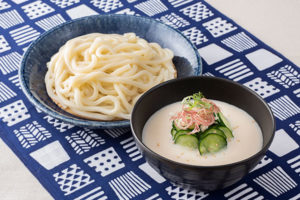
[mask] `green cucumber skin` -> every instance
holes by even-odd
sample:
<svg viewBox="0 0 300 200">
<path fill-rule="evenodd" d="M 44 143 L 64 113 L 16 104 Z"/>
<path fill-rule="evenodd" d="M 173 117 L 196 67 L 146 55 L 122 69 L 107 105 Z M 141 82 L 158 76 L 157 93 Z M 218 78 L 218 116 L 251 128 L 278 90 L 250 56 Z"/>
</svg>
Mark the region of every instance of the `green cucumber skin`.
<svg viewBox="0 0 300 200">
<path fill-rule="evenodd" d="M 177 132 L 177 130 L 173 128 L 172 127 L 171 132 L 172 137 L 174 137 Z"/>
<path fill-rule="evenodd" d="M 230 129 L 231 129 L 230 125 L 228 121 L 224 115 L 220 112 L 219 111 L 218 116 L 219 120 L 221 125 L 222 125 Z"/>
<path fill-rule="evenodd" d="M 180 144 L 182 146 L 188 147 L 193 149 L 197 149 L 198 145 L 199 142 L 197 137 L 194 135 L 184 135 L 186 134 L 178 136 L 176 140 L 175 139 L 175 144 Z"/>
<path fill-rule="evenodd" d="M 185 135 L 191 131 L 187 130 L 179 130 L 179 132 L 178 130 L 174 136 L 173 135 L 173 139 L 175 142 L 177 138 L 181 135 Z"/>
<path fill-rule="evenodd" d="M 176 126 L 174 121 L 172 121 L 172 126 L 176 131 L 180 131 L 181 130 L 177 127 Z"/>
<path fill-rule="evenodd" d="M 199 136 L 199 140 L 201 140 L 207 136 L 209 134 L 217 134 L 223 137 L 225 138 L 223 139 L 226 139 L 226 135 L 223 133 L 224 132 L 216 128 L 210 128 L 206 130 Z"/>
<path fill-rule="evenodd" d="M 216 122 L 203 132 L 200 131 L 194 134 L 188 135 L 193 129 L 181 130 L 175 126 L 174 120 L 172 123 L 172 128 L 171 133 L 174 143 L 180 145 L 189 147 L 193 149 L 198 148 L 201 155 L 208 153 L 215 153 L 226 147 L 227 147 L 227 141 L 234 137 L 230 128 L 230 124 L 221 112 L 217 113 L 217 117 Z"/>
<path fill-rule="evenodd" d="M 200 155 L 204 155 L 204 154 L 208 153 L 207 149 L 202 145 L 199 144 L 199 150 L 198 148 Z"/>
<path fill-rule="evenodd" d="M 215 153 L 219 151 L 227 146 L 227 142 L 225 138 L 223 136 L 216 134 L 211 133 L 207 135 L 200 141 L 199 146 L 199 151 L 201 155 L 208 153 Z"/>
<path fill-rule="evenodd" d="M 219 126 L 218 129 L 222 131 L 225 135 L 227 139 L 230 139 L 234 137 L 231 130 L 227 127 L 225 126 Z"/>
</svg>

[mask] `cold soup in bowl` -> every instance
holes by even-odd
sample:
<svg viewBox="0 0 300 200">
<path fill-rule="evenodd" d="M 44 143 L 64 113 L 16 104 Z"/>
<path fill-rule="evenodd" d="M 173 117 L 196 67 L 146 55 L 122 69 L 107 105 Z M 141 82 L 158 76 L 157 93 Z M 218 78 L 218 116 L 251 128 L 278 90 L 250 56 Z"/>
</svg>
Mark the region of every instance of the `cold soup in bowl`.
<svg viewBox="0 0 300 200">
<path fill-rule="evenodd" d="M 233 105 L 220 101 L 214 100 L 210 100 L 216 107 L 226 120 L 228 128 L 224 125 L 218 123 L 218 113 L 214 112 L 210 113 L 202 108 L 198 109 L 202 104 L 197 105 L 192 109 L 184 108 L 184 102 L 176 102 L 165 106 L 154 113 L 147 121 L 144 127 L 142 140 L 145 145 L 153 151 L 160 155 L 172 160 L 186 164 L 206 166 L 222 165 L 237 162 L 249 157 L 260 151 L 263 145 L 263 139 L 261 129 L 255 120 L 245 111 Z M 177 128 L 183 123 L 184 118 L 194 129 L 187 127 Z M 209 148 L 213 148 L 212 153 L 205 153 L 206 149 L 202 150 L 200 148 L 205 145 Z M 210 124 L 207 124 L 208 118 L 211 113 L 213 119 L 209 119 Z M 230 136 L 226 135 L 227 128 L 230 132 Z M 198 121 L 198 131 L 194 128 Z M 212 138 L 207 138 L 209 134 Z M 199 112 L 207 112 L 204 114 Z M 218 141 L 219 137 L 221 141 Z"/>
<path fill-rule="evenodd" d="M 275 121 L 271 110 L 266 102 L 257 94 L 241 84 L 221 78 L 216 77 L 194 76 L 194 77 L 174 79 L 154 87 L 141 96 L 134 106 L 130 120 L 132 133 L 139 149 L 148 163 L 152 167 L 164 177 L 170 181 L 188 189 L 192 188 L 203 191 L 211 191 L 224 188 L 232 185 L 240 180 L 245 176 L 256 166 L 266 153 L 273 139 L 275 130 Z M 200 92 L 208 99 L 200 101 L 196 96 L 196 103 L 192 97 L 187 97 Z M 180 103 L 184 98 L 188 104 L 187 108 Z M 198 100 L 204 107 L 196 106 Z"/>
</svg>

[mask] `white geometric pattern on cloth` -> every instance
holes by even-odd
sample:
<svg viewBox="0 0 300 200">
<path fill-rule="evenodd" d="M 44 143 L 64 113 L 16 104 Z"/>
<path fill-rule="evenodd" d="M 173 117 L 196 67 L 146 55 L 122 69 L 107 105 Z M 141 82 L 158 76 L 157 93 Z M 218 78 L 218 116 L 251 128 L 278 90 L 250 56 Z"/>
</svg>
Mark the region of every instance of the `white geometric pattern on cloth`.
<svg viewBox="0 0 300 200">
<path fill-rule="evenodd" d="M 272 143 L 270 147 L 269 146 L 269 150 L 279 157 L 281 157 L 299 148 L 299 145 L 294 141 L 292 137 L 288 135 L 284 129 L 280 129 L 275 132 L 275 135 Z M 285 145 L 282 145 L 283 144 Z"/>
<path fill-rule="evenodd" d="M 92 0 L 90 1 L 93 5 L 94 6 L 100 9 L 105 12 L 109 12 L 118 8 L 122 7 L 123 5 L 121 1 L 119 0 Z"/>
<path fill-rule="evenodd" d="M 199 53 L 202 58 L 206 61 L 208 65 L 211 65 L 227 58 L 233 55 L 232 53 L 228 51 L 213 43 L 199 49 L 198 50 Z"/>
<path fill-rule="evenodd" d="M 172 13 L 165 15 L 161 17 L 160 18 L 161 21 L 168 25 L 172 26 L 174 28 L 179 28 L 184 27 L 190 25 L 190 23 L 186 20 L 176 14 L 172 12 Z"/>
<path fill-rule="evenodd" d="M 299 200 L 300 198 L 300 193 L 298 193 L 298 194 L 288 200 Z"/>
<path fill-rule="evenodd" d="M 20 89 L 21 89 L 20 83 L 19 80 L 19 76 L 18 75 L 14 75 L 14 76 L 8 78 L 8 80 L 12 82 L 14 85 Z M 1 63 L 0 65 L 1 67 Z"/>
<path fill-rule="evenodd" d="M 115 13 L 118 14 L 124 14 L 131 15 L 135 15 L 135 11 L 132 10 L 128 8 L 121 10 Z"/>
<path fill-rule="evenodd" d="M 170 187 L 169 185 L 165 190 L 166 190 L 168 194 L 171 199 L 180 200 L 193 200 L 195 199 L 200 200 L 205 198 L 210 195 L 208 194 L 210 193 L 206 193 L 194 190 L 186 189 L 184 189 L 180 187 L 173 183 L 172 182 Z"/>
<path fill-rule="evenodd" d="M 29 46 L 29 43 L 28 46 L 22 48 L 23 52 L 25 53 L 27 50 Z"/>
<path fill-rule="evenodd" d="M 254 74 L 249 67 L 247 67 L 240 59 L 236 59 L 219 66 L 214 69 L 220 73 L 221 73 L 234 81 L 239 81 L 245 78 Z"/>
<path fill-rule="evenodd" d="M 287 162 L 294 171 L 299 175 L 300 175 L 300 155 L 298 155 L 288 160 Z"/>
<path fill-rule="evenodd" d="M 54 173 L 53 176 L 55 179 L 55 180 L 60 187 L 60 190 L 65 193 L 63 194 L 66 196 L 90 184 L 94 182 L 94 180 L 78 166 L 76 164 L 72 164 L 71 166 L 65 169 L 58 173 Z"/>
<path fill-rule="evenodd" d="M 296 97 L 300 98 L 300 88 L 297 89 L 292 92 L 296 95 Z"/>
<path fill-rule="evenodd" d="M 103 144 L 105 144 L 105 142 L 100 135 L 93 132 L 92 130 L 86 128 L 82 130 L 78 130 L 77 132 L 74 132 L 69 136 L 64 137 L 67 139 L 67 140 L 71 145 L 75 152 L 80 155 L 84 153 L 89 151 L 92 148 L 97 147 Z"/>
<path fill-rule="evenodd" d="M 158 183 L 159 183 L 159 184 L 164 182 L 167 180 L 163 177 L 156 171 L 146 162 L 144 163 L 140 165 L 139 164 L 139 168 L 143 171 L 154 180 Z"/>
<path fill-rule="evenodd" d="M 252 180 L 255 182 L 263 188 L 274 196 L 277 197 L 285 193 L 294 188 L 298 185 L 280 166 L 277 166 L 277 167 L 273 169 L 268 172 L 261 175 L 254 179 Z"/>
<path fill-rule="evenodd" d="M 281 91 L 280 90 L 271 85 L 268 84 L 268 82 L 264 81 L 259 77 L 248 82 L 244 83 L 245 86 L 251 89 L 261 96 L 263 98 L 265 98 L 277 93 Z"/>
<path fill-rule="evenodd" d="M 292 123 L 288 125 L 300 136 L 300 120 L 298 120 L 294 122 L 296 123 L 292 124 Z"/>
<path fill-rule="evenodd" d="M 2 82 L 0 82 L 0 103 L 12 98 L 16 96 L 17 94 L 13 91 L 6 85 Z"/>
<path fill-rule="evenodd" d="M 120 142 L 120 145 L 121 143 L 123 149 L 125 149 L 127 154 L 129 154 L 129 158 L 130 157 L 132 161 L 136 161 L 142 158 L 142 156 L 136 145 L 135 141 L 134 141 L 133 137 L 130 137 Z"/>
<path fill-rule="evenodd" d="M 258 45 L 257 44 L 256 42 L 255 42 L 248 36 L 243 32 L 239 32 L 241 33 L 236 34 L 225 39 L 221 41 L 224 44 L 229 47 L 238 52 L 242 52 L 246 50 L 250 49 Z"/>
<path fill-rule="evenodd" d="M 42 19 L 42 20 L 35 22 L 36 26 L 37 24 L 38 26 L 46 31 L 66 21 L 65 20 L 60 14 L 56 14 L 58 15 L 54 15 L 50 17 Z"/>
<path fill-rule="evenodd" d="M 201 75 L 206 76 L 214 77 L 216 75 L 213 75 L 213 74 L 209 72 L 206 72 Z"/>
<path fill-rule="evenodd" d="M 269 68 L 281 62 L 282 60 L 281 58 L 276 55 L 265 49 L 259 49 L 255 51 L 248 54 L 246 54 L 246 58 L 259 70 L 261 71 Z"/>
<path fill-rule="evenodd" d="M 47 4 L 39 0 L 25 5 L 21 7 L 24 11 L 27 16 L 31 19 L 35 19 L 47 14 L 51 13 L 51 12 L 55 11 L 54 9 Z"/>
<path fill-rule="evenodd" d="M 214 15 L 214 13 L 205 6 L 202 2 L 198 2 L 198 3 L 192 5 L 184 8 L 179 11 L 186 15 L 197 22 L 201 21 L 201 20 L 205 19 Z"/>
<path fill-rule="evenodd" d="M 44 116 L 43 119 L 44 119 L 50 124 L 54 126 L 54 128 L 61 132 L 61 133 L 66 131 L 74 127 L 74 125 L 66 123 L 50 116 L 48 115 Z"/>
<path fill-rule="evenodd" d="M 1 28 L 6 29 L 22 23 L 24 22 L 23 18 L 20 15 L 17 10 L 13 10 L 0 14 L 0 27 L 3 27 Z"/>
<path fill-rule="evenodd" d="M 14 39 L 18 46 L 20 46 L 27 43 L 34 41 L 36 39 L 37 39 L 40 34 L 40 32 L 39 32 L 28 25 L 26 25 L 19 28 L 13 30 L 9 32 L 12 38 Z"/>
<path fill-rule="evenodd" d="M 228 33 L 232 31 L 237 29 L 237 27 L 230 23 L 225 20 L 224 20 L 219 17 L 216 18 L 207 22 L 203 23 L 203 26 L 211 33 L 213 37 L 218 37 Z"/>
<path fill-rule="evenodd" d="M 130 128 L 117 128 L 113 129 L 105 129 L 104 132 L 108 134 L 113 138 L 116 138 L 130 131 Z"/>
<path fill-rule="evenodd" d="M 5 75 L 14 71 L 18 70 L 19 66 L 20 61 L 21 63 L 22 56 L 17 52 L 13 52 L 4 56 L 0 57 L 0 68 L 1 72 Z M 1 38 L 0 41 L 1 42 Z M 1 50 L 1 47 L 0 48 Z M 1 44 L 0 45 L 1 46 Z"/>
<path fill-rule="evenodd" d="M 30 118 L 31 115 L 29 114 L 27 109 L 25 105 L 22 100 L 19 100 L 0 108 L 0 118 L 3 118 L 2 121 L 7 123 L 7 126 L 12 126 L 16 124 L 29 118 Z"/>
<path fill-rule="evenodd" d="M 2 0 L 0 0 L 0 10 L 3 10 L 11 7 L 11 5 L 6 2 Z M 1 20 L 0 19 L 0 21 L 1 21 Z"/>
<path fill-rule="evenodd" d="M 125 167 L 125 165 L 113 147 L 110 147 L 93 155 L 85 159 L 83 161 L 89 165 L 89 167 L 94 168 L 95 171 L 100 173 L 101 176 L 104 177 L 124 167 Z"/>
<path fill-rule="evenodd" d="M 100 186 L 98 187 L 97 187 L 83 194 L 78 197 L 77 197 L 73 200 L 97 200 L 95 199 L 100 200 L 106 200 L 107 198 L 107 196 L 103 196 L 104 194 L 104 192 Z"/>
<path fill-rule="evenodd" d="M 20 4 L 29 0 L 10 0 L 17 4 Z"/>
<path fill-rule="evenodd" d="M 49 170 L 50 170 L 67 161 L 71 159 L 70 158 L 69 156 L 62 146 L 58 140 L 55 141 L 50 143 L 39 149 L 35 151 L 30 153 L 29 155 L 34 159 L 42 166 L 46 169 Z"/>
<path fill-rule="evenodd" d="M 199 45 L 203 43 L 208 41 L 208 38 L 199 30 L 195 27 L 193 27 L 183 31 L 182 33 L 188 38 L 196 45 Z"/>
<path fill-rule="evenodd" d="M 42 126 L 36 121 L 31 122 L 33 123 L 29 123 L 24 126 L 20 127 L 19 130 L 14 130 L 14 132 L 16 136 L 20 142 L 23 147 L 27 149 L 28 148 L 35 145 L 40 141 L 43 141 L 52 136 L 51 133 Z"/>
<path fill-rule="evenodd" d="M 36 107 L 35 108 L 38 113 L 42 113 L 42 111 Z"/>
<path fill-rule="evenodd" d="M 268 164 L 272 162 L 272 159 L 268 157 L 265 155 L 264 156 L 260 161 L 255 167 L 253 170 L 250 171 L 252 172 L 261 168 L 262 168 Z"/>
<path fill-rule="evenodd" d="M 283 121 L 290 117 L 291 117 L 300 113 L 300 109 L 297 104 L 296 104 L 286 95 L 285 95 L 281 97 L 270 102 L 269 101 L 269 106 L 270 106 L 273 112 L 274 116 Z"/>
<path fill-rule="evenodd" d="M 67 10 L 66 12 L 69 16 L 71 19 L 75 19 L 87 16 L 96 15 L 98 15 L 98 13 L 94 10 L 84 4 L 78 6 Z"/>
<path fill-rule="evenodd" d="M 54 3 L 58 6 L 62 8 L 65 8 L 72 5 L 76 3 L 78 3 L 81 1 L 79 0 L 49 0 Z"/>
<path fill-rule="evenodd" d="M 284 87 L 287 88 L 288 88 L 300 83 L 300 73 L 293 68 L 293 67 L 289 65 L 285 65 L 285 66 L 271 72 L 267 73 L 267 76 Z"/>
<path fill-rule="evenodd" d="M 8 43 L 3 35 L 0 35 L 0 53 L 10 50 L 12 48 L 8 45 L 10 44 Z"/>
<path fill-rule="evenodd" d="M 239 200 L 237 199 L 243 200 L 255 198 L 256 199 L 264 199 L 264 197 L 257 192 L 253 190 L 253 188 L 248 186 L 246 183 L 244 183 L 224 194 L 224 197 L 231 200 Z"/>
<path fill-rule="evenodd" d="M 109 180 L 109 184 L 120 200 L 125 200 L 133 198 L 144 192 L 145 192 L 151 188 L 151 186 L 143 180 L 137 175 L 134 172 L 130 171 L 126 173 L 110 181 Z"/>
<path fill-rule="evenodd" d="M 158 195 L 160 194 L 156 193 L 147 198 L 144 200 L 164 200 Z"/>
<path fill-rule="evenodd" d="M 194 1 L 192 0 L 168 0 L 169 2 L 169 4 L 170 2 L 172 6 L 177 7 L 181 6 L 188 3 Z"/>
<path fill-rule="evenodd" d="M 149 16 L 153 16 L 157 14 L 161 13 L 169 9 L 159 0 L 148 0 L 133 6 L 143 12 Z"/>
<path fill-rule="evenodd" d="M 99 200 L 110 199 L 144 199 L 151 200 L 176 199 L 192 200 L 199 199 L 256 200 L 267 199 L 281 199 L 300 200 L 300 194 L 298 190 L 300 185 L 294 186 L 293 181 L 299 184 L 300 166 L 300 143 L 297 139 L 300 135 L 300 103 L 300 79 L 299 68 L 267 46 L 209 5 L 205 0 L 166 0 L 158 2 L 158 0 L 118 0 L 122 5 L 116 8 L 108 6 L 107 2 L 118 2 L 114 0 L 30 0 L 0 0 L 0 103 L 2 107 L 12 103 L 20 99 L 26 110 L 26 119 L 9 127 L 7 122 L 2 124 L 3 130 L 13 134 L 0 135 L 24 162 L 24 163 L 40 181 L 55 199 Z M 162 18 L 173 27 L 178 28 L 200 49 L 213 43 L 212 49 L 205 49 L 211 54 L 205 57 L 208 64 L 210 58 L 213 62 L 204 71 L 204 76 L 219 76 L 246 84 L 254 83 L 257 77 L 261 77 L 255 87 L 260 91 L 264 92 L 277 120 L 286 120 L 278 122 L 279 130 L 275 133 L 274 144 L 270 149 L 268 156 L 264 156 L 247 177 L 229 188 L 213 193 L 200 193 L 197 197 L 193 191 L 187 192 L 178 187 L 172 191 L 175 185 L 170 186 L 169 182 L 159 175 L 143 160 L 133 141 L 129 127 L 109 130 L 86 130 L 45 115 L 42 111 L 29 104 L 20 90 L 20 83 L 17 72 L 23 54 L 35 37 L 34 33 L 46 31 L 72 18 L 99 14 L 114 13 L 134 15 L 151 15 L 158 19 Z M 99 165 L 92 168 L 83 160 L 111 146 L 126 166 L 104 177 L 93 170 Z M 201 25 L 218 17 L 226 20 L 238 28 L 228 33 L 218 32 L 221 36 L 216 37 Z M 76 173 L 69 173 L 64 181 L 62 169 L 71 171 L 72 164 L 88 177 L 89 181 L 80 181 L 82 185 L 76 186 Z M 44 5 L 54 11 L 41 11 L 35 8 L 26 8 L 29 12 L 24 13 L 26 5 L 35 4 Z M 270 170 L 277 166 L 281 167 L 293 180 L 281 177 L 285 175 Z M 275 94 L 269 95 L 266 88 L 260 88 L 263 84 L 276 90 L 281 89 Z M 261 179 L 262 183 L 271 182 L 261 186 L 252 180 L 262 175 L 269 179 Z M 4 117 L 0 107 L 0 123 Z M 99 137 L 98 141 L 88 134 Z M 66 180 L 69 175 L 73 176 L 72 180 Z M 9 34 L 15 30 L 19 35 Z M 208 9 L 214 13 L 210 17 Z M 151 7 L 145 9 L 147 2 Z M 27 35 L 23 35 L 22 31 L 26 33 L 33 31 Z M 137 5 L 143 5 L 139 11 Z M 127 174 L 130 170 L 136 174 Z M 25 41 L 18 41 L 18 36 Z M 53 174 L 62 179 L 57 180 Z M 50 181 L 45 179 L 50 175 Z M 206 9 L 200 10 L 201 5 Z M 267 52 L 260 52 L 260 48 Z M 99 9 L 101 3 L 103 7 Z M 264 55 L 254 55 L 258 53 Z"/>
</svg>

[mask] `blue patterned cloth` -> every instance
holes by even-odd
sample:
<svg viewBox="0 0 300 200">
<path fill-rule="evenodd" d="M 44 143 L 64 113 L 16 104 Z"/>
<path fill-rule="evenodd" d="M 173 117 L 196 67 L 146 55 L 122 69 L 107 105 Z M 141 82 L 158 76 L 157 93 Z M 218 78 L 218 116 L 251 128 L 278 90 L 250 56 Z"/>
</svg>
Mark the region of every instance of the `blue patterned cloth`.
<svg viewBox="0 0 300 200">
<path fill-rule="evenodd" d="M 46 0 L 42 1 L 14 0 L 0 0 L 0 111 L 1 137 L 4 141 L 22 161 L 52 196 L 56 199 L 144 199 L 152 200 L 169 199 L 300 199 L 300 106 L 300 69 L 280 54 L 263 43 L 230 19 L 219 12 L 204 1 L 188 0 L 140 0 L 92 0 L 88 1 L 78 0 Z M 216 192 L 206 193 L 183 189 L 169 182 L 159 175 L 147 164 L 135 145 L 129 128 L 109 130 L 91 130 L 73 126 L 53 118 L 42 113 L 30 104 L 20 89 L 17 71 L 22 55 L 30 43 L 42 33 L 59 24 L 68 20 L 90 15 L 112 13 L 147 16 L 157 19 L 181 31 L 196 45 L 203 59 L 203 75 L 224 77 L 238 82 L 254 90 L 267 101 L 273 111 L 276 118 L 277 128 L 274 141 L 266 155 L 253 171 L 242 180 L 230 187 Z"/>
</svg>

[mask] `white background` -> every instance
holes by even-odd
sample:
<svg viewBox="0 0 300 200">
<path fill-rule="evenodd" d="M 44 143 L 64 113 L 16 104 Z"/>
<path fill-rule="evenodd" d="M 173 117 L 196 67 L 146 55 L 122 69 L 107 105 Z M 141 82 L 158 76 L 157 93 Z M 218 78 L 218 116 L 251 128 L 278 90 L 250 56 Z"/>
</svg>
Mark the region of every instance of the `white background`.
<svg viewBox="0 0 300 200">
<path fill-rule="evenodd" d="M 300 67 L 300 0 L 205 0 L 221 12 L 226 15 L 261 40 L 285 56 Z M 37 180 L 7 146 L 6 146 L 0 138 L 0 200 L 25 200 L 40 199 L 44 200 L 53 199 Z"/>
</svg>

